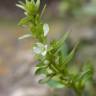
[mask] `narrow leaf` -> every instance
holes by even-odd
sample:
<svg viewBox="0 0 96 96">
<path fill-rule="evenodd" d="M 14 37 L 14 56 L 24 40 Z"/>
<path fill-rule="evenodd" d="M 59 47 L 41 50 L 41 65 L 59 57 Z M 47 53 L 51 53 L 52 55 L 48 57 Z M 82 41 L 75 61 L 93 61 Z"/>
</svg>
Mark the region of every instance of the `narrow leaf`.
<svg viewBox="0 0 96 96">
<path fill-rule="evenodd" d="M 40 5 L 40 0 L 37 0 L 36 4 L 37 10 L 39 9 Z"/>
<path fill-rule="evenodd" d="M 37 68 L 35 72 L 36 75 L 41 74 L 45 74 L 46 73 L 46 69 L 41 67 L 42 68 Z"/>
<path fill-rule="evenodd" d="M 29 21 L 33 18 L 24 17 L 26 18 L 21 19 L 18 25 L 20 25 L 21 26 L 26 24 L 30 22 Z"/>
<path fill-rule="evenodd" d="M 42 84 L 46 83 L 50 80 L 51 80 L 54 75 L 53 74 L 51 75 L 44 78 L 46 79 L 39 80 L 39 83 Z"/>
<path fill-rule="evenodd" d="M 19 40 L 24 39 L 31 37 L 33 36 L 30 34 L 26 34 L 18 38 Z"/>
<path fill-rule="evenodd" d="M 79 43 L 80 42 L 78 42 L 70 53 L 64 60 L 64 65 L 63 63 L 64 67 L 63 65 L 64 68 L 66 64 L 70 63 L 70 61 L 74 58 L 75 52 Z"/>
<path fill-rule="evenodd" d="M 53 44 L 49 49 L 48 51 L 49 51 L 55 48 L 55 49 L 59 49 L 55 52 L 58 53 L 59 52 L 61 47 L 64 43 L 68 37 L 69 33 L 70 32 L 66 32 L 62 38 L 58 41 L 54 43 Z"/>
<path fill-rule="evenodd" d="M 25 10 L 25 7 L 23 5 L 17 4 L 16 5 L 16 6 L 24 10 Z"/>
<path fill-rule="evenodd" d="M 64 84 L 61 83 L 55 80 L 49 80 L 47 84 L 51 87 L 54 88 L 64 88 L 65 87 Z"/>
<path fill-rule="evenodd" d="M 62 38 L 57 42 L 56 47 L 59 47 L 60 46 L 65 42 L 69 35 L 69 32 L 66 32 Z"/>
<path fill-rule="evenodd" d="M 41 16 L 39 17 L 42 17 L 44 13 L 46 8 L 46 3 L 41 13 Z"/>
</svg>

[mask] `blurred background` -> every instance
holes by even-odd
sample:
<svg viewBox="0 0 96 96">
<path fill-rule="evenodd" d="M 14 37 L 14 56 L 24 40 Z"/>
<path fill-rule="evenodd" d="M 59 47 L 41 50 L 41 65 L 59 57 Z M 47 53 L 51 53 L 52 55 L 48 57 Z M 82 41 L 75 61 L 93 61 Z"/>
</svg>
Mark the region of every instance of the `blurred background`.
<svg viewBox="0 0 96 96">
<path fill-rule="evenodd" d="M 19 37 L 28 31 L 26 28 L 19 27 L 17 24 L 22 17 L 24 17 L 22 10 L 16 7 L 16 2 L 17 4 L 19 0 L 0 0 L 0 96 L 74 96 L 73 92 L 70 90 L 65 88 L 57 90 L 59 89 L 53 90 L 55 89 L 50 88 L 46 85 L 41 85 L 37 82 L 40 77 L 36 76 L 34 76 L 34 65 L 35 63 L 34 56 L 32 53 L 32 42 L 34 42 L 34 40 L 30 39 L 31 38 L 19 41 L 18 38 Z M 68 49 L 72 49 L 70 48 L 79 40 L 81 41 L 77 56 L 77 64 L 81 63 L 85 60 L 90 60 L 94 67 L 94 77 L 93 75 L 94 80 L 93 84 L 87 86 L 85 94 L 87 94 L 84 96 L 96 96 L 96 91 L 95 93 L 96 87 L 96 64 L 95 66 L 96 58 L 96 0 L 41 0 L 41 9 L 46 2 L 47 4 L 47 9 L 43 18 L 44 22 L 48 22 L 49 26 L 50 26 L 49 39 L 58 38 L 60 38 L 64 32 L 70 32 L 70 35 L 68 41 Z"/>
</svg>

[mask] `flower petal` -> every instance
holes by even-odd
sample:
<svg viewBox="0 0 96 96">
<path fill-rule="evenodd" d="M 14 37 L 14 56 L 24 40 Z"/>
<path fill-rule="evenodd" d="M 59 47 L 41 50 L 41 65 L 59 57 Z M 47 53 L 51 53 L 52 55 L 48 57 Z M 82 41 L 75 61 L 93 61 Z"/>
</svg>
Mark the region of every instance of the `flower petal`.
<svg viewBox="0 0 96 96">
<path fill-rule="evenodd" d="M 48 36 L 47 35 L 49 31 L 49 25 L 48 24 L 44 24 L 43 27 L 44 32 L 44 36 Z"/>
<path fill-rule="evenodd" d="M 41 52 L 40 48 L 36 47 L 33 47 L 33 52 L 37 54 L 40 54 Z"/>
<path fill-rule="evenodd" d="M 46 55 L 47 51 L 47 45 L 45 45 L 41 43 L 36 43 L 36 44 L 33 48 L 34 53 L 44 56 Z"/>
</svg>

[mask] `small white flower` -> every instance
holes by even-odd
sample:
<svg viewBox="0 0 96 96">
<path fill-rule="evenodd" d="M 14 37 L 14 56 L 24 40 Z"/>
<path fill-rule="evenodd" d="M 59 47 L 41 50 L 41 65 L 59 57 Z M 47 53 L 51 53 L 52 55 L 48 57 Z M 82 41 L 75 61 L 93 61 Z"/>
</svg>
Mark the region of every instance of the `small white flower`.
<svg viewBox="0 0 96 96">
<path fill-rule="evenodd" d="M 43 56 L 45 56 L 47 52 L 47 45 L 45 45 L 41 43 L 36 43 L 36 44 L 33 48 L 34 53 L 39 54 Z"/>
<path fill-rule="evenodd" d="M 40 48 L 36 47 L 33 47 L 33 49 L 34 53 L 38 54 L 42 53 L 41 52 Z"/>
<path fill-rule="evenodd" d="M 48 36 L 47 35 L 49 31 L 49 25 L 48 24 L 44 24 L 43 26 L 44 36 Z"/>
</svg>

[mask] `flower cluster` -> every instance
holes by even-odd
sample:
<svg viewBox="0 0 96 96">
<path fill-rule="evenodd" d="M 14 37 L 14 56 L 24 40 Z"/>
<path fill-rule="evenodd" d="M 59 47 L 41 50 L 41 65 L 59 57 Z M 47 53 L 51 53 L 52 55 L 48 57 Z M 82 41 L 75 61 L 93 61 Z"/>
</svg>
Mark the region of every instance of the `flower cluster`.
<svg viewBox="0 0 96 96">
<path fill-rule="evenodd" d="M 19 2 L 19 4 L 17 4 L 17 6 L 24 10 L 25 17 L 22 19 L 21 20 L 19 23 L 19 25 L 22 25 L 20 26 L 24 25 L 28 26 L 28 27 L 30 31 L 30 33 L 25 34 L 25 35 L 20 37 L 19 39 L 24 39 L 25 38 L 32 37 L 32 36 L 39 40 L 39 41 L 43 43 L 47 40 L 45 40 L 47 35 L 49 31 L 49 27 L 48 24 L 45 23 L 45 25 L 41 20 L 41 14 L 39 13 L 40 1 L 41 0 L 37 0 L 35 3 L 35 0 L 26 0 L 26 1 L 24 4 L 23 2 Z"/>
</svg>

